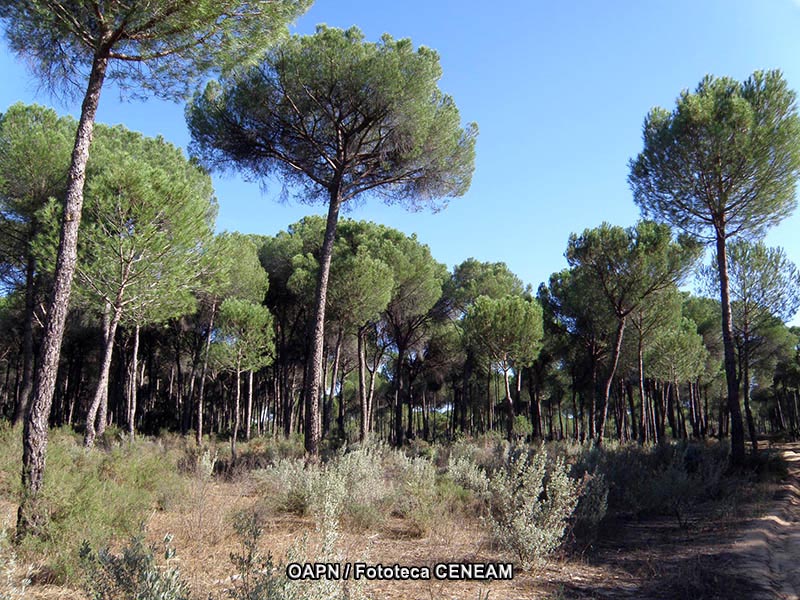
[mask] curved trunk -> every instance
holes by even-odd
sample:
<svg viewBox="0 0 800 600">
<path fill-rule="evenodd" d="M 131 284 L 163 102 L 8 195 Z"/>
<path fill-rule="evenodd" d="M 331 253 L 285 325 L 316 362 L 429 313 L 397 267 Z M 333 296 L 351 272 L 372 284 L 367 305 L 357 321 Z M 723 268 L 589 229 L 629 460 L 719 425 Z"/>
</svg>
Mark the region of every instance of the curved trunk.
<svg viewBox="0 0 800 600">
<path fill-rule="evenodd" d="M 92 404 L 90 405 L 86 420 L 86 427 L 84 439 L 84 447 L 89 448 L 93 447 L 96 435 L 102 435 L 104 428 L 99 425 L 104 425 L 105 416 L 101 410 L 108 397 L 108 390 L 109 376 L 116 330 L 121 316 L 121 308 L 115 305 L 105 335 L 103 357 L 101 363 L 99 379 Z M 95 422 L 100 419 L 96 430 Z"/>
<path fill-rule="evenodd" d="M 305 413 L 305 450 L 308 458 L 315 463 L 318 459 L 321 428 L 319 406 L 323 360 L 324 328 L 327 291 L 330 267 L 341 200 L 339 194 L 339 187 L 330 189 L 329 208 L 326 223 L 326 228 L 321 252 L 318 278 L 315 297 L 314 324 L 310 342 L 309 362 L 304 389 Z"/>
<path fill-rule="evenodd" d="M 503 369 L 504 375 L 504 383 L 506 396 L 507 416 L 507 434 L 509 441 L 513 441 L 513 428 L 515 417 L 515 408 L 511 394 L 509 378 L 509 368 Z"/>
<path fill-rule="evenodd" d="M 67 179 L 67 187 L 53 287 L 47 307 L 47 313 L 39 356 L 39 362 L 35 371 L 31 402 L 23 433 L 23 460 L 21 475 L 23 494 L 17 517 L 17 536 L 23 536 L 37 524 L 42 515 L 37 514 L 36 502 L 41 491 L 46 460 L 48 425 L 73 277 L 77 259 L 77 239 L 83 201 L 83 191 L 90 144 L 92 140 L 95 117 L 108 62 L 106 56 L 96 56 L 93 61 L 86 92 L 84 97 Z"/>
<path fill-rule="evenodd" d="M 723 229 L 718 228 L 716 241 L 717 257 L 717 264 L 719 276 L 722 314 L 722 332 L 724 351 L 724 362 L 727 386 L 728 402 L 728 408 L 730 415 L 731 463 L 737 466 L 744 464 L 745 454 L 744 431 L 741 411 L 739 403 L 738 383 L 736 375 L 736 362 L 730 300 L 725 237 Z"/>
<path fill-rule="evenodd" d="M 619 319 L 610 369 L 605 385 L 604 392 L 604 401 L 600 416 L 597 433 L 597 446 L 602 445 L 606 425 L 609 401 L 611 388 L 619 360 L 626 322 L 626 318 L 623 317 Z"/>
<path fill-rule="evenodd" d="M 138 383 L 137 384 L 138 357 L 140 334 L 140 326 L 136 324 L 134 334 L 134 341 L 132 361 L 130 389 L 130 408 L 128 418 L 128 432 L 130 440 L 133 441 L 135 434 L 135 418 L 137 407 Z"/>
<path fill-rule="evenodd" d="M 366 359 L 364 353 L 364 339 L 365 331 L 362 327 L 358 332 L 357 339 L 358 371 L 358 385 L 361 417 L 360 428 L 360 441 L 363 443 L 367 441 L 369 430 L 369 413 L 367 401 L 366 376 Z"/>
</svg>

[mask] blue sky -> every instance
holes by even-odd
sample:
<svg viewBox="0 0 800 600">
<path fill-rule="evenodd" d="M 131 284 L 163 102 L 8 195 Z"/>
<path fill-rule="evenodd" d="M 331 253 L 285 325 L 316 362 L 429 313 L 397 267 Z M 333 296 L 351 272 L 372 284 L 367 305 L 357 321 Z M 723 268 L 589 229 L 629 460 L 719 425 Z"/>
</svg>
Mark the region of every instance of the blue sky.
<svg viewBox="0 0 800 600">
<path fill-rule="evenodd" d="M 346 216 L 380 222 L 417 235 L 448 268 L 471 256 L 483 261 L 503 261 L 533 288 L 566 265 L 563 255 L 569 234 L 606 222 L 628 226 L 639 217 L 627 184 L 628 161 L 641 150 L 641 127 L 646 112 L 657 104 L 671 109 L 680 90 L 694 87 L 706 73 L 743 79 L 757 69 L 781 68 L 793 89 L 800 89 L 800 2 L 789 0 L 646 0 L 577 2 L 437 0 L 390 2 L 367 0 L 318 0 L 292 30 L 310 34 L 318 22 L 339 27 L 359 26 L 372 41 L 385 32 L 439 50 L 443 71 L 440 87 L 454 97 L 465 122 L 474 120 L 479 126 L 476 168 L 470 191 L 439 213 L 410 213 L 369 198 Z M 310 212 L 322 213 L 325 207 L 279 203 L 280 185 L 266 189 L 233 176 L 214 177 L 220 208 L 217 228 L 272 235 Z M 107 123 L 120 123 L 149 135 L 160 134 L 181 147 L 189 142 L 181 105 L 154 101 L 121 103 L 118 89 L 105 87 L 97 120 Z M 0 112 L 15 101 L 37 102 L 77 116 L 78 103 L 64 105 L 41 90 L 20 61 L 0 42 Z M 796 213 L 768 235 L 768 244 L 785 246 L 790 259 L 800 264 L 800 216 Z"/>
</svg>

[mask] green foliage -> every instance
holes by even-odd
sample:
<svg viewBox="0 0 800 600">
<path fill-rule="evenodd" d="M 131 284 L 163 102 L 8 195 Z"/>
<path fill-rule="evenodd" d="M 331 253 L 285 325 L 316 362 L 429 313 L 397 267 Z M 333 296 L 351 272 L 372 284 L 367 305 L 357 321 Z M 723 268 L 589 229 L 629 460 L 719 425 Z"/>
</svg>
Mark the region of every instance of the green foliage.
<svg viewBox="0 0 800 600">
<path fill-rule="evenodd" d="M 328 472 L 340 479 L 347 494 L 346 500 L 342 506 L 342 525 L 352 531 L 361 531 L 377 527 L 384 521 L 386 512 L 392 501 L 392 484 L 386 480 L 382 464 L 382 458 L 385 451 L 379 447 L 369 445 L 340 455 L 328 465 Z"/>
<path fill-rule="evenodd" d="M 237 372 L 243 370 L 256 370 L 271 363 L 274 350 L 272 323 L 272 315 L 266 307 L 244 300 L 229 298 L 220 305 L 219 326 L 219 333 L 214 345 L 215 359 L 223 368 Z"/>
<path fill-rule="evenodd" d="M 41 228 L 42 209 L 50 197 L 61 197 L 64 193 L 69 157 L 77 125 L 70 117 L 59 117 L 55 111 L 37 105 L 27 106 L 17 102 L 0 116 L 0 287 L 22 287 L 25 283 L 26 257 L 30 256 L 30 244 Z"/>
<path fill-rule="evenodd" d="M 571 519 L 570 533 L 577 542 L 591 541 L 596 537 L 600 524 L 606 516 L 608 508 L 608 499 L 609 487 L 604 476 L 600 473 L 591 474 L 585 473 L 578 483 L 578 502 Z"/>
<path fill-rule="evenodd" d="M 188 586 L 181 578 L 177 568 L 171 567 L 163 569 L 156 563 L 155 554 L 159 549 L 154 545 L 146 545 L 142 533 L 130 539 L 120 555 L 113 554 L 106 548 L 95 553 L 86 541 L 80 549 L 80 557 L 86 574 L 85 583 L 86 590 L 94 600 L 190 600 Z M 167 535 L 163 541 L 163 556 L 167 564 L 175 555 L 175 550 L 170 546 L 171 536 Z"/>
<path fill-rule="evenodd" d="M 319 490 L 322 474 L 318 466 L 312 464 L 306 465 L 302 459 L 280 459 L 274 466 L 253 472 L 253 477 L 258 486 L 266 508 L 274 512 L 282 512 L 304 516 L 312 513 Z"/>
<path fill-rule="evenodd" d="M 513 366 L 517 368 L 529 366 L 538 354 L 541 340 L 543 335 L 542 310 L 538 302 L 527 300 L 519 296 L 506 296 L 496 299 L 481 295 L 468 310 L 464 322 L 464 326 L 468 342 L 479 355 L 486 356 L 493 365 L 506 371 Z"/>
<path fill-rule="evenodd" d="M 228 597 L 234 600 L 367 600 L 361 581 L 328 579 L 291 581 L 287 578 L 285 564 L 276 564 L 271 555 L 262 555 L 259 541 L 263 533 L 258 513 L 242 512 L 235 515 L 234 526 L 242 544 L 241 552 L 231 553 L 231 557 L 236 573 L 228 592 Z M 305 536 L 287 551 L 286 562 L 311 563 L 341 563 L 347 559 L 337 548 L 339 533 L 338 517 L 342 496 L 331 495 L 328 489 L 321 500 L 323 509 L 317 518 L 316 531 L 319 542 L 313 547 Z"/>
<path fill-rule="evenodd" d="M 458 314 L 462 314 L 481 296 L 487 296 L 493 299 L 500 299 L 507 295 L 520 296 L 527 291 L 520 279 L 510 271 L 506 264 L 501 262 L 494 263 L 480 262 L 473 258 L 469 258 L 454 268 L 452 277 L 447 283 L 445 291 L 453 310 Z"/>
<path fill-rule="evenodd" d="M 704 372 L 707 363 L 708 353 L 701 337 L 697 332 L 697 325 L 689 319 L 683 317 L 675 324 L 670 324 L 656 332 L 647 354 L 645 374 L 650 377 L 654 377 L 663 381 L 676 382 L 694 381 Z"/>
<path fill-rule="evenodd" d="M 165 0 L 102 4 L 78 1 L 64 5 L 42 0 L 21 5 L 11 1 L 0 2 L 0 16 L 11 48 L 30 62 L 41 79 L 56 89 L 69 90 L 71 84 L 84 78 L 95 57 L 111 59 L 112 65 L 108 76 L 129 91 L 141 95 L 146 91 L 164 97 L 182 96 L 208 70 L 228 72 L 256 60 L 273 40 L 285 31 L 285 25 L 307 9 L 310 0 L 286 0 L 245 3 L 238 0 L 193 0 L 176 4 Z"/>
<path fill-rule="evenodd" d="M 289 593 L 290 580 L 276 567 L 271 554 L 264 556 L 259 549 L 259 541 L 263 533 L 257 513 L 251 512 L 240 512 L 234 516 L 234 529 L 240 540 L 242 546 L 240 551 L 231 553 L 230 558 L 237 577 L 232 580 L 232 586 L 228 590 L 228 597 L 237 600 L 277 600 L 291 597 Z"/>
<path fill-rule="evenodd" d="M 683 90 L 672 112 L 654 107 L 645 120 L 643 133 L 644 149 L 630 164 L 629 182 L 633 190 L 635 201 L 646 215 L 665 221 L 700 238 L 730 237 L 739 234 L 758 236 L 790 214 L 795 206 L 795 182 L 800 171 L 800 124 L 795 103 L 796 97 L 779 71 L 757 71 L 741 83 L 730 78 L 707 76 L 699 83 L 694 93 Z"/>
<path fill-rule="evenodd" d="M 662 515 L 675 516 L 681 523 L 688 506 L 711 500 L 718 500 L 735 489 L 736 482 L 726 482 L 725 473 L 728 467 L 727 448 L 719 443 L 709 448 L 699 444 L 675 443 L 646 447 L 632 445 L 598 448 L 582 449 L 573 466 L 573 474 L 588 473 L 603 477 L 607 485 L 608 495 L 607 499 L 609 512 L 616 515 Z"/>
<path fill-rule="evenodd" d="M 78 274 L 79 288 L 99 312 L 105 304 L 119 308 L 130 322 L 141 324 L 161 322 L 193 310 L 192 288 L 199 284 L 202 247 L 209 242 L 216 209 L 210 177 L 197 166 L 186 160 L 181 151 L 159 138 L 151 139 L 118 126 L 113 128 L 98 126 L 91 164 L 95 174 L 88 179 L 85 191 L 85 217 L 81 224 Z"/>
<path fill-rule="evenodd" d="M 467 456 L 461 456 L 455 457 L 451 455 L 447 470 L 448 474 L 454 482 L 465 489 L 470 491 L 478 498 L 482 500 L 487 500 L 489 496 L 489 479 L 486 473 L 483 469 Z"/>
<path fill-rule="evenodd" d="M 202 296 L 217 302 L 230 298 L 235 298 L 261 305 L 269 287 L 268 277 L 259 260 L 258 254 L 259 248 L 256 242 L 243 234 L 224 232 L 215 236 L 204 249 L 201 271 L 203 278 L 198 293 Z"/>
<path fill-rule="evenodd" d="M 577 271 L 576 275 L 597 289 L 597 295 L 605 300 L 610 311 L 619 318 L 625 317 L 648 296 L 680 282 L 688 273 L 699 254 L 699 247 L 686 238 L 674 244 L 669 226 L 648 221 L 641 221 L 635 226 L 627 229 L 605 223 L 595 229 L 587 229 L 579 236 L 571 233 L 566 254 L 569 265 Z"/>
<path fill-rule="evenodd" d="M 89 453 L 84 450 L 79 436 L 65 430 L 52 430 L 48 447 L 48 467 L 39 506 L 49 519 L 37 536 L 25 536 L 17 550 L 24 556 L 35 556 L 45 562 L 56 580 L 74 581 L 78 573 L 78 546 L 83 538 L 93 547 L 100 547 L 111 539 L 135 535 L 144 519 L 154 510 L 179 502 L 184 492 L 183 479 L 175 473 L 178 455 L 149 442 L 143 441 Z M 0 495 L 19 494 L 19 465 L 22 457 L 19 430 L 4 428 L 0 434 Z"/>
<path fill-rule="evenodd" d="M 474 165 L 475 125 L 462 130 L 458 111 L 452 99 L 439 91 L 437 83 L 441 73 L 438 54 L 422 46 L 415 53 L 409 40 L 395 40 L 386 34 L 380 43 L 367 43 L 358 28 L 343 30 L 320 26 L 313 36 L 292 36 L 269 53 L 263 62 L 241 76 L 209 84 L 202 95 L 195 96 L 187 114 L 194 150 L 210 165 L 241 167 L 261 178 L 274 172 L 298 188 L 298 199 L 330 201 L 331 190 L 336 190 L 335 202 L 345 202 L 365 192 L 376 192 L 388 199 L 407 202 L 414 206 L 437 197 L 462 195 L 469 186 Z M 340 161 L 342 154 L 352 159 Z"/>
<path fill-rule="evenodd" d="M 578 502 L 578 491 L 576 483 L 570 479 L 562 458 L 556 458 L 548 469 L 546 452 L 543 448 L 529 455 L 526 447 L 518 447 L 510 454 L 507 464 L 492 476 L 489 483 L 491 498 L 491 521 L 494 538 L 500 546 L 515 553 L 522 567 L 526 569 L 539 564 L 559 546 L 562 541 L 568 522 Z"/>
<path fill-rule="evenodd" d="M 411 527 L 412 533 L 420 538 L 429 532 L 437 515 L 437 504 L 436 469 L 429 459 L 419 457 L 411 459 L 404 457 L 397 457 L 389 476 L 394 480 L 394 494 L 392 502 L 392 513 L 404 518 Z"/>
</svg>

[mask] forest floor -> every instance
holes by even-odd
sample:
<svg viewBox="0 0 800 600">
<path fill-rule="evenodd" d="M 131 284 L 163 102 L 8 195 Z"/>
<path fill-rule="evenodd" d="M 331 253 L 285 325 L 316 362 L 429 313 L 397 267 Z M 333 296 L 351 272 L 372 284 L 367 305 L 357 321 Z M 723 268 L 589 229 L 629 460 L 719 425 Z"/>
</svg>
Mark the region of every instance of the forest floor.
<svg viewBox="0 0 800 600">
<path fill-rule="evenodd" d="M 732 503 L 686 507 L 674 517 L 626 519 L 605 524 L 595 545 L 569 553 L 532 572 L 516 572 L 511 581 L 461 582 L 431 580 L 411 582 L 393 581 L 371 582 L 367 587 L 370 597 L 378 599 L 568 599 L 730 599 L 800 599 L 800 443 L 772 446 L 782 452 L 789 466 L 789 479 Z M 147 524 L 148 535 L 155 542 L 172 532 L 178 567 L 198 598 L 207 598 L 210 592 L 223 599 L 232 571 L 229 554 L 242 548 L 232 529 L 230 515 L 240 509 L 252 507 L 257 502 L 248 481 L 227 482 L 213 480 L 195 485 L 188 493 L 188 502 L 152 514 Z M 407 566 L 431 566 L 443 562 L 493 562 L 513 559 L 494 550 L 481 524 L 443 518 L 421 537 L 401 519 L 389 519 L 379 531 L 341 534 L 338 545 L 344 561 Z M 316 534 L 312 518 L 279 516 L 266 518 L 262 546 L 278 560 L 306 534 L 312 548 Z M 78 600 L 85 597 L 76 591 L 36 583 L 26 591 L 24 598 Z M 12 518 L 15 507 L 7 502 L 0 502 L 0 522 Z"/>
</svg>

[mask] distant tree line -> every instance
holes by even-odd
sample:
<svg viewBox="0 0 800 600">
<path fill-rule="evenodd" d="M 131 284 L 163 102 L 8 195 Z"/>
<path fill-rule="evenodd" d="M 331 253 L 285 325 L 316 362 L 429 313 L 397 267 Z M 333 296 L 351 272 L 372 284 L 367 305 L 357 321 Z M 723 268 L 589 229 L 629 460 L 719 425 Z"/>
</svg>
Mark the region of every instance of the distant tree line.
<svg viewBox="0 0 800 600">
<path fill-rule="evenodd" d="M 731 427 L 726 395 L 720 302 L 678 290 L 700 258 L 700 246 L 687 237 L 675 238 L 668 226 L 645 220 L 628 229 L 606 224 L 569 237 L 566 253 L 569 268 L 554 274 L 535 293 L 504 265 L 469 259 L 448 271 L 418 239 L 382 225 L 345 219 L 339 223 L 331 257 L 327 297 L 320 406 L 321 440 L 331 446 L 377 438 L 399 445 L 415 438 L 430 441 L 495 431 L 511 438 L 639 441 L 647 444 L 671 438 L 726 437 Z M 168 143 L 115 127 L 96 126 L 95 150 L 89 163 L 75 287 L 58 374 L 51 424 L 81 427 L 88 446 L 112 422 L 130 434 L 167 430 L 227 436 L 232 444 L 255 435 L 289 435 L 305 433 L 305 381 L 314 321 L 314 300 L 326 225 L 322 217 L 307 217 L 274 236 L 212 234 L 216 204 L 208 175 Z M 3 230 L 0 370 L 0 406 L 5 419 L 22 419 L 47 295 L 52 282 L 59 215 L 54 200 L 64 183 L 75 122 L 39 106 L 13 105 L 0 119 Z M 740 240 L 729 247 L 728 265 L 738 384 L 743 394 L 746 422 L 755 448 L 757 432 L 800 431 L 800 331 L 783 324 L 798 309 L 800 276 L 782 251 Z M 711 288 L 719 284 L 716 268 L 704 267 L 701 275 Z"/>
</svg>

